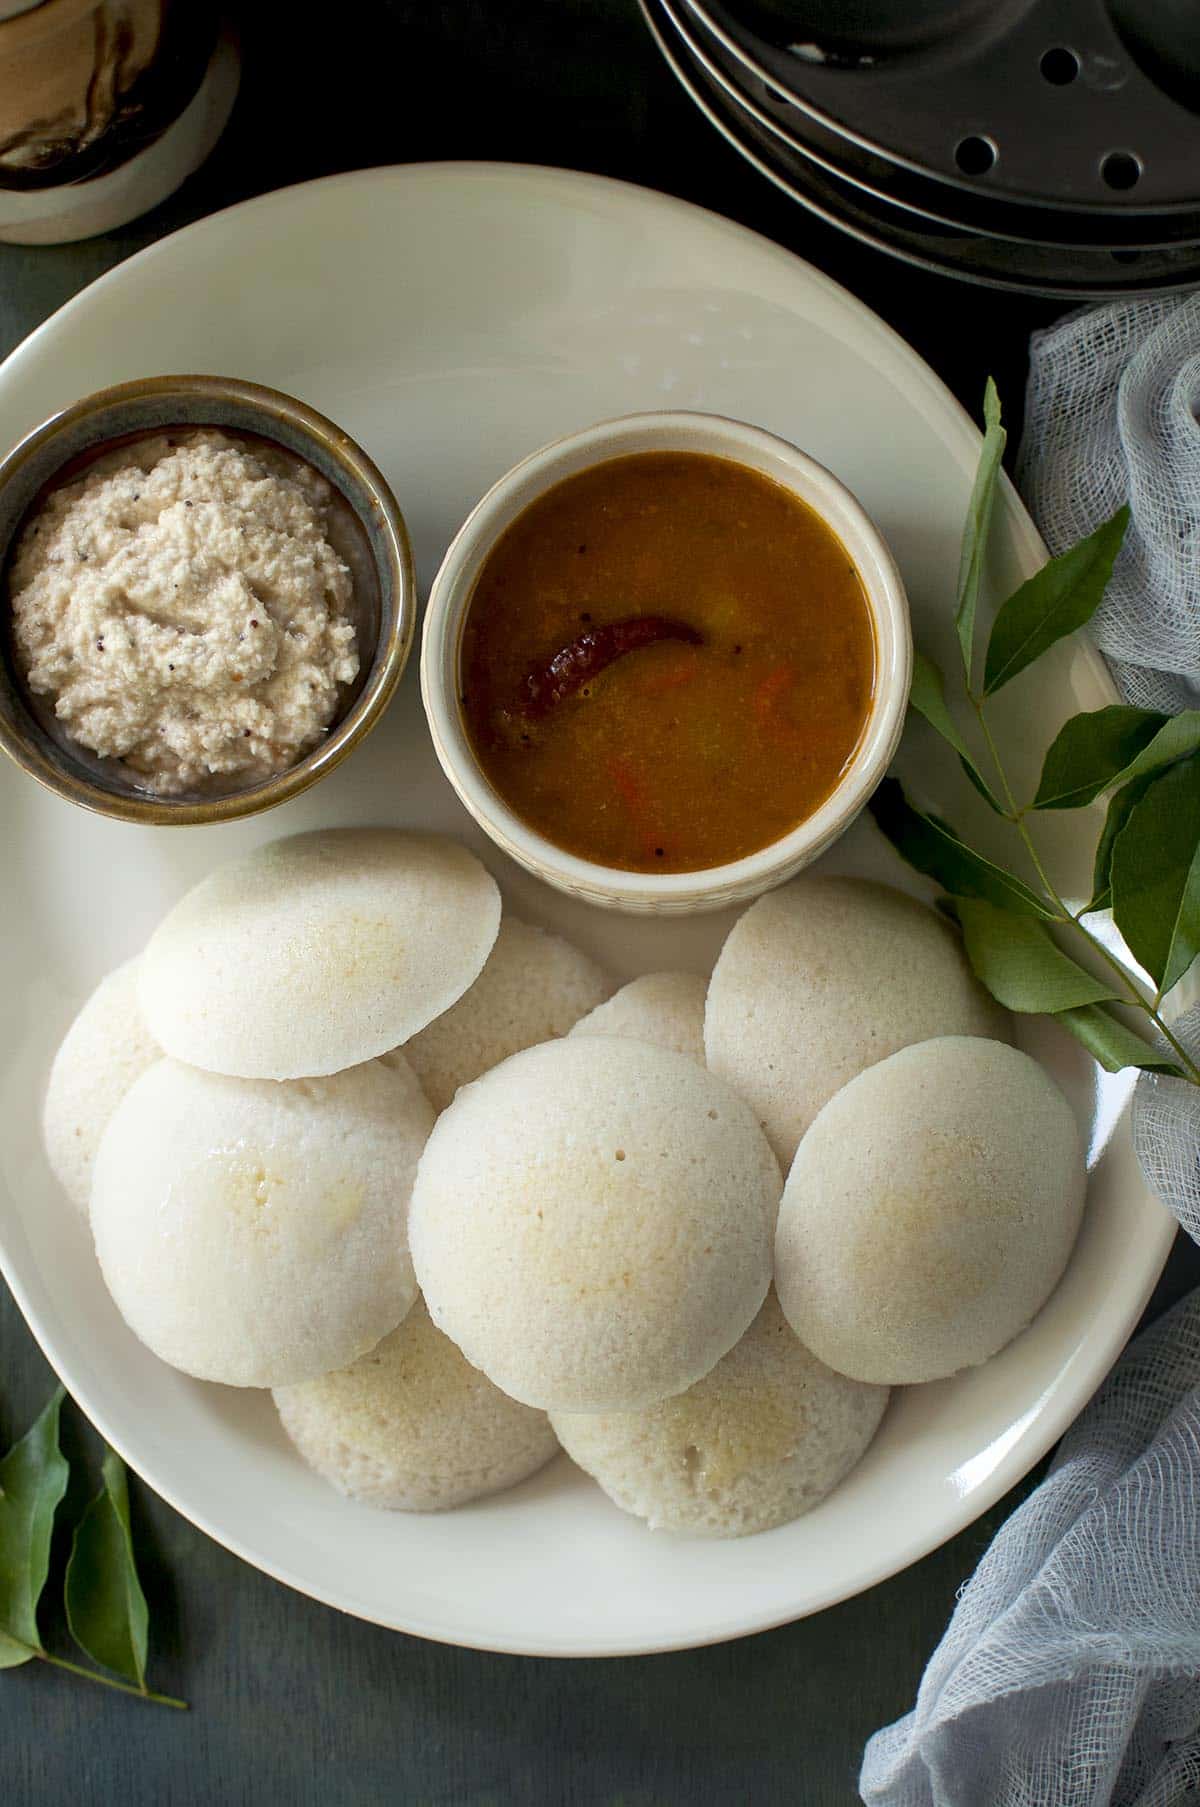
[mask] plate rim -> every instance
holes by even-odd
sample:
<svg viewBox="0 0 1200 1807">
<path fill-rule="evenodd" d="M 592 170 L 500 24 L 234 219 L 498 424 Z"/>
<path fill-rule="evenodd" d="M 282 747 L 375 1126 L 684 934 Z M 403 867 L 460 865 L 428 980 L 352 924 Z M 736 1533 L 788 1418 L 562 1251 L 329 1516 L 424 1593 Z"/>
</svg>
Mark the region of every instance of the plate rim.
<svg viewBox="0 0 1200 1807">
<path fill-rule="evenodd" d="M 1153 1291 L 1173 1241 L 1176 1224 L 1164 1208 L 1157 1238 L 1161 1247 L 1139 1292 L 1137 1309 L 1116 1328 L 1111 1322 L 1087 1365 L 1087 1382 L 1068 1384 L 1006 1450 L 985 1479 L 963 1496 L 965 1512 L 909 1539 L 898 1553 L 893 1545 L 884 1559 L 864 1562 L 849 1585 L 839 1583 L 837 1593 L 812 1604 L 783 1603 L 780 1608 L 712 1623 L 705 1631 L 632 1638 L 589 1632 L 585 1638 L 563 1637 L 556 1643 L 515 1630 L 506 1638 L 439 1626 L 414 1613 L 403 1626 L 359 1603 L 353 1605 L 249 1546 L 244 1538 L 215 1527 L 206 1511 L 189 1506 L 131 1459 L 123 1438 L 110 1436 L 105 1407 L 93 1408 L 86 1378 L 60 1376 L 81 1410 L 147 1486 L 186 1520 L 247 1564 L 299 1593 L 365 1622 L 455 1647 L 515 1655 L 569 1659 L 652 1655 L 728 1642 L 797 1621 L 853 1597 L 905 1570 L 972 1524 L 1028 1473 L 1078 1416 L 1119 1355 Z M 311 190 L 355 186 L 489 180 L 520 187 L 604 194 L 617 205 L 675 216 L 692 216 L 701 229 L 716 232 L 793 274 L 798 266 L 803 281 L 890 349 L 894 364 L 888 375 L 907 400 L 925 392 L 942 431 L 953 428 L 957 453 L 966 463 L 978 446 L 980 434 L 965 407 L 912 346 L 874 310 L 829 275 L 770 238 L 697 203 L 617 178 L 537 164 L 452 159 L 338 172 L 265 192 L 195 220 L 125 258 L 73 295 L 12 348 L 0 365 L 0 390 L 12 363 L 90 305 L 91 296 L 136 267 L 166 255 L 180 235 L 203 236 L 233 215 L 292 206 Z M 1039 563 L 1046 557 L 1045 545 L 1006 472 L 1001 487 L 1007 530 L 1017 560 Z M 0 1270 L 29 1329 L 52 1370 L 59 1372 L 41 1315 L 12 1266 L 5 1238 L 0 1237 Z M 1115 687 L 1097 648 L 1084 637 L 1088 660 L 1115 698 Z M 1116 1133 L 1129 1133 L 1127 1105 Z"/>
</svg>

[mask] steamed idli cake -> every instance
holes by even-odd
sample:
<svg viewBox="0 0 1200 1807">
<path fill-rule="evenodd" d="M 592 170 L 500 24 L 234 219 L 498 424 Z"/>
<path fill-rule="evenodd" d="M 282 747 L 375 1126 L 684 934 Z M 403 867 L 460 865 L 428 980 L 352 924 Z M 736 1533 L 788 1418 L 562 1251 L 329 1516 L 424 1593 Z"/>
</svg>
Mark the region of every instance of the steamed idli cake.
<svg viewBox="0 0 1200 1807">
<path fill-rule="evenodd" d="M 420 1163 L 410 1214 L 410 1241 L 419 1282 L 434 1322 L 505 1392 L 531 1406 L 577 1411 L 629 1410 L 682 1390 L 706 1373 L 747 1328 L 763 1302 L 770 1276 L 771 1227 L 781 1187 L 777 1164 L 750 1111 L 723 1083 L 683 1056 L 629 1040 L 580 1036 L 520 1052 L 462 1091 L 439 1119 Z"/>
<path fill-rule="evenodd" d="M 356 1360 L 399 1324 L 418 1294 L 406 1239 L 406 1212 L 418 1158 L 434 1116 L 411 1070 L 372 1062 L 323 1079 L 278 1083 L 217 1076 L 166 1058 L 142 1076 L 117 1108 L 102 1138 L 93 1173 L 91 1224 L 103 1277 L 126 1323 L 162 1360 L 200 1378 L 241 1386 L 282 1386 L 306 1381 Z"/>
<path fill-rule="evenodd" d="M 669 1049 L 704 1064 L 703 1029 L 707 981 L 694 973 L 669 971 L 644 975 L 631 981 L 573 1025 L 571 1036 L 600 1035 L 625 1037 Z"/>
<path fill-rule="evenodd" d="M 139 1006 L 137 987 L 138 959 L 131 959 L 104 978 L 73 1020 L 51 1066 L 43 1110 L 43 1141 L 50 1167 L 74 1204 L 86 1215 L 90 1193 L 92 1168 L 100 1137 L 118 1103 L 142 1073 L 160 1059 L 162 1053 L 147 1029 Z"/>
<path fill-rule="evenodd" d="M 802 1142 L 785 1187 L 776 1236 L 776 1284 L 781 1305 L 796 1334 L 834 1369 L 864 1381 L 900 1385 L 939 1378 L 987 1360 L 1028 1324 L 1054 1289 L 1065 1267 L 1078 1231 L 1085 1190 L 1084 1158 L 1072 1111 L 1052 1079 L 1034 1060 L 1004 1043 L 951 1036 L 904 1049 L 858 1076 L 824 1107 Z"/>
<path fill-rule="evenodd" d="M 343 1494 L 373 1506 L 408 1511 L 432 1511 L 454 1507 L 517 1484 L 540 1468 L 557 1452 L 557 1441 L 545 1415 L 511 1399 L 488 1381 L 431 1322 L 423 1302 L 418 1300 L 399 1327 L 351 1366 L 299 1386 L 275 1389 L 274 1399 L 283 1427 L 305 1461 Z"/>
<path fill-rule="evenodd" d="M 889 1389 L 860 1383 L 832 1371 L 809 1352 L 790 1330 L 772 1291 L 747 1333 L 703 1379 L 681 1394 L 631 1413 L 552 1414 L 553 1426 L 565 1450 L 622 1509 L 645 1520 L 651 1529 L 721 1537 L 745 1536 L 788 1522 L 808 1511 L 837 1486 L 866 1450 L 884 1413 Z"/>
<path fill-rule="evenodd" d="M 968 1035 L 1008 1039 L 1010 1019 L 974 979 L 956 931 L 940 915 L 895 889 L 859 879 L 804 877 L 758 899 L 736 922 L 720 953 L 709 986 L 704 1031 L 707 1064 L 751 1104 L 786 1172 L 803 1134 L 827 1100 L 859 1072 L 905 1046 L 939 1036 Z"/>
<path fill-rule="evenodd" d="M 369 828 L 318 831 L 270 843 L 220 868 L 186 894 L 162 922 L 143 953 L 139 994 L 148 1027 L 168 1054 L 211 1071 L 238 1076 L 278 1079 L 326 1075 L 364 1062 L 400 1045 L 451 1006 L 476 979 L 496 939 L 501 905 L 495 883 L 477 859 L 458 843 L 436 836 Z"/>
<path fill-rule="evenodd" d="M 404 1052 L 437 1112 L 447 1107 L 460 1087 L 520 1050 L 565 1034 L 576 1020 L 608 996 L 612 984 L 595 962 L 565 939 L 513 918 L 505 917 L 482 973 L 457 1002 L 404 1045 Z"/>
</svg>

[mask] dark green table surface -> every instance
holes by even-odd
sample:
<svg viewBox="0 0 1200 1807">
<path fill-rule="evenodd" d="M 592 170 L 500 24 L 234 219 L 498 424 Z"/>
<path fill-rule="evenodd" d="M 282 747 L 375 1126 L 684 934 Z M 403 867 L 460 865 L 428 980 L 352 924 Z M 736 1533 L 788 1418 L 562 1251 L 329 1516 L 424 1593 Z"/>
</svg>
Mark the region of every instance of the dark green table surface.
<svg viewBox="0 0 1200 1807">
<path fill-rule="evenodd" d="M 153 1670 L 158 1686 L 190 1699 L 188 1716 L 124 1700 L 34 1665 L 0 1674 L 0 1803 L 283 1804 L 579 1803 L 586 1807 L 853 1802 L 863 1739 L 908 1708 L 962 1582 L 1037 1474 L 973 1527 L 910 1570 L 866 1595 L 796 1625 L 718 1648 L 645 1659 L 553 1662 L 450 1650 L 360 1624 L 289 1592 L 224 1552 L 135 1483 L 134 1509 L 154 1619 Z M 168 204 L 124 230 L 82 245 L 28 250 L 0 245 L 0 352 L 6 352 L 65 299 L 146 242 L 247 195 L 342 168 L 445 157 L 496 158 L 572 166 L 632 179 L 710 206 L 774 237 L 847 284 L 896 326 L 970 406 L 993 370 L 1016 424 L 1029 332 L 1058 310 L 909 272 L 817 224 L 754 176 L 690 108 L 659 61 L 633 0 L 345 0 L 321 9 L 250 0 L 241 8 L 246 71 L 236 113 L 211 162 Z M 0 1446 L 38 1410 L 53 1381 L 6 1292 L 0 1287 Z M 1198 1251 L 1180 1240 L 1151 1313 L 1200 1280 Z M 50 1611 L 43 1626 L 52 1644 L 60 1632 Z M 76 1418 L 66 1434 L 87 1443 Z"/>
</svg>

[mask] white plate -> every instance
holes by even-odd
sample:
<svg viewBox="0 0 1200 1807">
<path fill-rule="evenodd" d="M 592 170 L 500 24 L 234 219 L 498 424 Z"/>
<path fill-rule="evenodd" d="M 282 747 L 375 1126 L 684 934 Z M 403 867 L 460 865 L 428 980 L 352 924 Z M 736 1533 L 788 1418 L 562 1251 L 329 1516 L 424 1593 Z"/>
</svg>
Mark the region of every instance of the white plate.
<svg viewBox="0 0 1200 1807">
<path fill-rule="evenodd" d="M 642 1652 L 719 1640 L 808 1614 L 890 1575 L 963 1527 L 1020 1477 L 1072 1420 L 1118 1352 L 1160 1272 L 1174 1224 L 1141 1185 L 1122 1113 L 1130 1082 L 1105 1079 L 1054 1030 L 1033 1043 L 1070 1091 L 1088 1131 L 1094 1165 L 1086 1224 L 1065 1280 L 1031 1329 L 980 1371 L 897 1395 L 866 1459 L 837 1493 L 801 1522 L 739 1542 L 712 1544 L 652 1535 L 613 1506 L 563 1459 L 514 1492 L 446 1516 L 394 1516 L 348 1505 L 303 1468 L 277 1429 L 268 1397 L 195 1383 L 156 1362 L 124 1329 L 103 1290 L 85 1232 L 47 1175 L 35 1128 L 44 1076 L 58 1036 L 97 977 L 138 947 L 166 905 L 209 866 L 262 839 L 314 825 L 382 820 L 432 825 L 481 843 L 435 766 L 420 711 L 415 658 L 388 719 L 349 762 L 308 795 L 253 823 L 178 830 L 111 825 L 59 802 L 10 769 L 0 772 L 0 970 L 5 1068 L 0 1084 L 0 1262 L 32 1330 L 82 1408 L 150 1485 L 207 1532 L 279 1579 L 342 1609 L 422 1636 L 514 1652 L 581 1655 Z M 171 371 L 226 373 L 279 386 L 326 410 L 362 441 L 396 486 L 426 584 L 455 526 L 495 476 L 538 444 L 605 416 L 660 406 L 708 409 L 756 421 L 804 446 L 855 488 L 892 543 L 910 588 L 918 642 L 946 656 L 959 531 L 979 443 L 969 419 L 917 356 L 855 299 L 787 253 L 720 219 L 645 191 L 569 173 L 484 165 L 437 165 L 354 173 L 267 196 L 201 222 L 133 257 L 62 309 L 0 368 L 0 418 L 7 441 L 81 393 L 127 377 Z M 657 923 L 606 915 L 552 893 L 488 854 L 509 898 L 525 915 L 571 934 L 621 976 L 665 965 L 708 966 L 728 919 Z M 1098 657 L 1076 644 L 1004 694 L 1001 731 L 1026 782 L 1035 776 L 1038 750 L 1068 711 L 1112 700 Z M 1039 540 L 1010 490 L 999 505 L 995 581 L 1011 586 L 1040 562 Z M 944 812 L 973 822 L 972 795 L 918 737 L 902 761 Z M 861 822 L 826 865 L 907 880 L 868 824 Z M 1077 896 L 1089 876 L 1058 815 L 1053 863 Z"/>
</svg>

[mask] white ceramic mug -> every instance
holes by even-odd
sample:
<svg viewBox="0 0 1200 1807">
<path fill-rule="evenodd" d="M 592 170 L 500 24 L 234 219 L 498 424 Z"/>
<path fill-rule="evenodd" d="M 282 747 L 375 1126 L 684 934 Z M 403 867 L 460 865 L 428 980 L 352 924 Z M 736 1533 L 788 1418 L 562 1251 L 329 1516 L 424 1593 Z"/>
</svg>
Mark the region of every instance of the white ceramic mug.
<svg viewBox="0 0 1200 1807">
<path fill-rule="evenodd" d="M 112 229 L 164 200 L 209 154 L 228 118 L 238 86 L 239 56 L 232 31 L 219 30 L 214 0 L 40 0 L 0 0 L 0 240 L 29 243 L 65 242 Z"/>
</svg>

